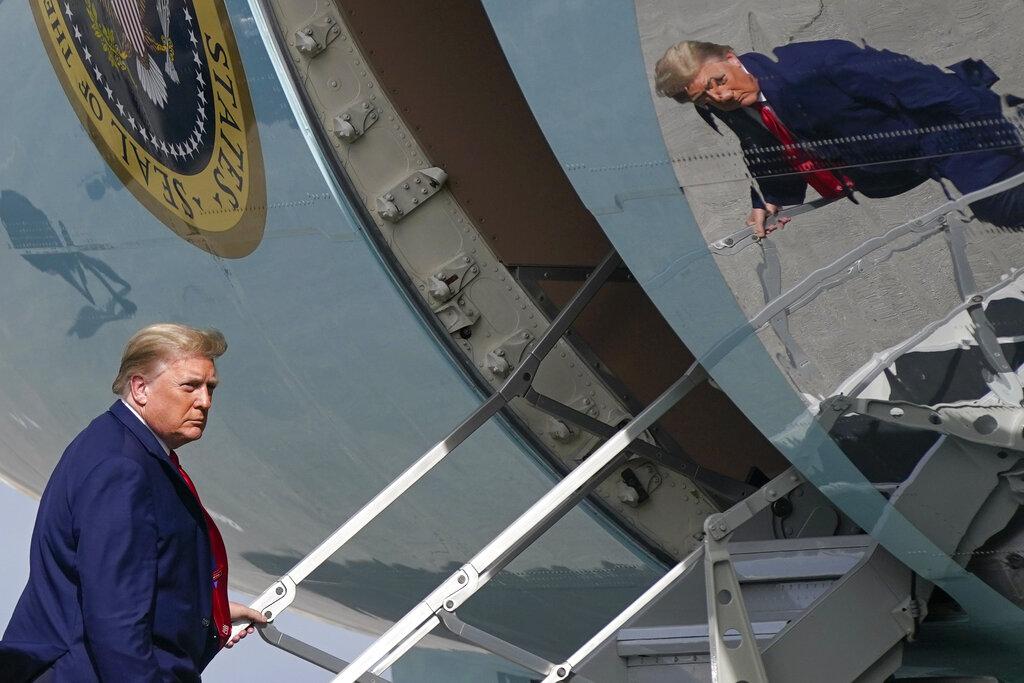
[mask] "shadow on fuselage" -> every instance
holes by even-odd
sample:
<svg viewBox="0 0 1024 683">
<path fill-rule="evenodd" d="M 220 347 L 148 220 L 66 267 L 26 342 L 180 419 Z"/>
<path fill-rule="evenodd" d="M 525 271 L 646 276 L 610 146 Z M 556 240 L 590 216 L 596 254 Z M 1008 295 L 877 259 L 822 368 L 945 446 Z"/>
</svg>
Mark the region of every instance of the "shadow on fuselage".
<svg viewBox="0 0 1024 683">
<path fill-rule="evenodd" d="M 557 566 L 516 572 L 502 571 L 459 610 L 459 616 L 467 622 L 539 655 L 560 661 L 581 644 L 657 579 L 656 573 L 638 566 L 604 563 L 602 567 L 584 571 Z M 357 560 L 342 563 L 330 561 L 325 563 L 300 585 L 300 592 L 308 591 L 353 609 L 395 622 L 462 566 L 452 562 L 440 572 L 371 560 Z M 257 552 L 241 554 L 257 568 L 273 576 L 283 575 L 299 560 L 299 556 Z"/>
<path fill-rule="evenodd" d="M 13 190 L 2 190 L 0 194 L 0 223 L 6 231 L 12 247 L 26 261 L 41 272 L 59 276 L 88 302 L 79 311 L 67 334 L 83 338 L 92 337 L 105 323 L 131 318 L 137 310 L 137 305 L 126 297 L 132 287 L 115 270 L 102 260 L 83 252 L 72 240 L 64 223 L 58 220 L 59 232 L 55 230 L 46 214 L 23 195 Z M 96 280 L 107 293 L 106 300 L 99 304 L 90 287 L 90 280 Z"/>
</svg>

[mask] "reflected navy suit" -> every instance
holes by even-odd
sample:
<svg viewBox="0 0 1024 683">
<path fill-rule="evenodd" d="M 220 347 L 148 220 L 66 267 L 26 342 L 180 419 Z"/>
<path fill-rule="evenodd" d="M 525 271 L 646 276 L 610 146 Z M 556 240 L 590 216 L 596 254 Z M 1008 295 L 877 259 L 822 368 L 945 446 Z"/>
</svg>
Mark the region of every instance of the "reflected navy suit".
<svg viewBox="0 0 1024 683">
<path fill-rule="evenodd" d="M 785 126 L 800 140 L 814 144 L 808 150 L 828 166 L 838 166 L 854 183 L 857 191 L 868 197 L 887 197 L 901 194 L 929 179 L 947 178 L 962 194 L 974 191 L 1024 170 L 1024 157 L 1014 126 L 1003 117 L 1000 97 L 989 89 L 998 78 L 983 61 L 966 60 L 950 67 L 953 74 L 891 51 L 860 47 L 844 40 L 793 43 L 774 50 L 777 60 L 756 52 L 739 56 L 744 67 L 757 78 L 761 92 Z M 728 112 L 698 107 L 699 114 L 716 130 L 715 117 L 738 135 L 751 174 L 756 178 L 765 202 L 780 205 L 802 204 L 808 184 L 793 172 L 778 149 L 779 142 L 763 125 L 743 109 Z M 1024 191 L 1011 191 L 971 205 L 978 217 L 1004 227 L 1024 223 Z M 761 198 L 752 190 L 754 207 L 764 207 Z M 1009 98 L 1009 104 L 1020 104 L 1020 98 Z"/>
<path fill-rule="evenodd" d="M 45 680 L 78 682 L 99 681 L 199 681 L 199 674 L 220 647 L 211 619 L 211 557 L 204 515 L 152 432 L 120 400 L 79 434 L 65 451 L 42 494 L 31 544 L 29 580 L 0 644 L 0 681 L 30 680 L 49 669 Z"/>
</svg>

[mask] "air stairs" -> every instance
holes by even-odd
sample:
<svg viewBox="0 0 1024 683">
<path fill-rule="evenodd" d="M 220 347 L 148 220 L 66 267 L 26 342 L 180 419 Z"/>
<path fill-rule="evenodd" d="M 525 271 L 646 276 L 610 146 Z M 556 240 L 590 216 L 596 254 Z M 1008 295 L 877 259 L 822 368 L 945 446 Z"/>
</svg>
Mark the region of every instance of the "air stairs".
<svg viewBox="0 0 1024 683">
<path fill-rule="evenodd" d="M 1014 418 L 1005 425 L 997 415 L 972 433 L 967 426 L 979 423 L 928 407 L 856 398 L 873 378 L 944 322 L 965 311 L 976 325 L 975 339 L 990 369 L 984 380 L 1004 405 L 1021 406 L 1024 388 L 1004 357 L 984 313 L 984 300 L 1004 283 L 980 291 L 967 262 L 963 216 L 970 203 L 1022 184 L 1024 173 L 954 200 L 874 237 L 773 297 L 758 314 L 716 344 L 643 411 L 619 428 L 599 423 L 531 388 L 540 364 L 621 262 L 616 252 L 608 254 L 493 395 L 251 603 L 272 622 L 260 631 L 265 641 L 333 672 L 340 683 L 372 683 L 430 632 L 441 629 L 533 672 L 542 683 L 572 680 L 596 683 L 656 683 L 691 680 L 718 683 L 885 681 L 900 665 L 903 645 L 924 618 L 932 584 L 911 572 L 876 541 L 895 520 L 913 524 L 944 554 L 930 578 L 937 582 L 960 569 L 950 558 L 965 558 L 1007 523 L 1020 502 L 1014 497 L 1022 476 L 1020 450 L 1006 451 Z M 817 536 L 812 521 L 824 498 L 793 466 L 753 491 L 703 469 L 684 455 L 667 453 L 645 435 L 658 419 L 709 376 L 707 371 L 764 325 L 783 330 L 785 317 L 829 288 L 861 273 L 875 253 L 908 236 L 917 243 L 941 232 L 946 238 L 963 302 L 899 346 L 875 357 L 853 390 L 821 402 L 816 421 L 826 432 L 840 416 L 857 413 L 937 432 L 940 436 L 907 480 L 876 485 L 888 499 L 887 511 L 867 533 Z M 293 603 L 302 582 L 516 397 L 603 438 L 605 442 L 351 662 L 344 661 L 277 630 L 272 620 Z M 705 519 L 703 542 L 562 662 L 552 662 L 461 620 L 458 609 L 620 465 L 631 451 L 674 469 L 732 506 Z M 746 229 L 691 254 L 691 261 L 734 253 L 755 242 Z M 778 538 L 772 521 L 783 509 L 808 521 L 794 538 Z M 938 522 L 931 511 L 945 505 L 954 490 L 958 501 Z M 261 8 L 253 6 L 262 35 L 270 35 Z M 318 160 L 317 146 L 307 121 L 303 129 Z M 269 52 L 281 72 L 280 54 Z"/>
<path fill-rule="evenodd" d="M 621 262 L 616 252 L 608 254 L 498 390 L 460 424 L 263 593 L 252 605 L 271 620 L 292 603 L 300 583 L 514 398 L 521 397 L 606 439 L 593 453 L 349 664 L 268 626 L 260 631 L 266 641 L 337 674 L 335 682 L 374 681 L 429 633 L 439 628 L 534 672 L 543 683 L 572 680 L 600 683 L 690 681 L 737 683 L 844 681 L 886 681 L 900 665 L 903 641 L 914 636 L 933 585 L 914 575 L 868 535 L 780 538 L 763 531 L 780 508 L 803 511 L 818 492 L 792 467 L 749 495 L 692 462 L 668 455 L 643 436 L 667 410 L 708 377 L 704 367 L 712 366 L 752 332 L 807 302 L 815 293 L 855 274 L 869 254 L 910 233 L 922 238 L 945 233 L 963 302 L 945 318 L 967 310 L 976 326 L 976 340 L 992 370 L 984 378 L 1003 404 L 1020 405 L 1024 395 L 1017 374 L 1010 368 L 985 317 L 983 299 L 993 291 L 978 291 L 966 257 L 962 213 L 970 202 L 1023 183 L 1024 174 L 960 198 L 870 240 L 776 296 L 745 327 L 726 337 L 643 411 L 617 431 L 538 394 L 530 385 L 542 361 Z M 703 543 L 564 661 L 554 663 L 460 620 L 457 609 L 602 481 L 632 450 L 670 466 L 735 505 L 705 520 Z M 855 413 L 940 433 L 940 438 L 905 482 L 879 485 L 895 511 L 920 528 L 948 556 L 966 557 L 1006 523 L 1019 503 L 1012 496 L 1013 486 L 1000 486 L 1000 476 L 1013 472 L 1020 455 L 1008 460 L 1005 448 L 1020 446 L 997 417 L 972 432 L 978 416 L 930 407 L 838 395 L 821 403 L 817 421 L 826 430 L 842 415 Z M 935 326 L 929 326 L 899 347 L 877 357 L 849 396 L 854 396 L 899 355 L 921 341 Z M 929 516 L 952 486 L 960 502 L 938 528 Z M 750 244 L 743 235 L 709 247 L 721 253 Z"/>
</svg>

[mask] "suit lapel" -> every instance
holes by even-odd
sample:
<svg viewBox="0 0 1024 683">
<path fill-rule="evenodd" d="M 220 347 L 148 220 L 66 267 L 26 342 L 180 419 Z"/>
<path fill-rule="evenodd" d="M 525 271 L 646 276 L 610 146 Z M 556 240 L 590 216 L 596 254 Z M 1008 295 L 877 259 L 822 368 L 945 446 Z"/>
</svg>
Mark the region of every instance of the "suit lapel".
<svg viewBox="0 0 1024 683">
<path fill-rule="evenodd" d="M 757 53 L 748 53 L 740 56 L 741 63 L 757 80 L 761 92 L 778 118 L 795 137 L 805 140 L 814 139 L 812 122 L 807 120 L 807 116 L 799 100 L 802 94 L 798 88 L 788 88 L 786 70 L 767 56 Z"/>
<path fill-rule="evenodd" d="M 184 493 L 181 497 L 193 517 L 199 522 L 201 527 L 205 529 L 205 519 L 203 512 L 195 498 L 191 493 L 177 469 L 166 454 L 153 433 L 122 401 L 118 399 L 109 410 L 142 444 L 148 453 L 161 462 L 179 490 Z"/>
<path fill-rule="evenodd" d="M 171 464 L 162 447 L 150 429 L 138 419 L 122 401 L 118 400 L 110 407 L 109 411 L 136 436 L 149 453 L 161 461 Z"/>
</svg>

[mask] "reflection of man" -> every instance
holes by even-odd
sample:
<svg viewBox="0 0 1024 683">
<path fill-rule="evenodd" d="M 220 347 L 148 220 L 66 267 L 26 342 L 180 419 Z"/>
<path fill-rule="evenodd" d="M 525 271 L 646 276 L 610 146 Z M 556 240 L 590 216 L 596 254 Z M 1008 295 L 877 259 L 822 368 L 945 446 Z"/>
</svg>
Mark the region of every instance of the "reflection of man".
<svg viewBox="0 0 1024 683">
<path fill-rule="evenodd" d="M 1024 171 L 1024 157 L 1015 128 L 1003 117 L 1000 97 L 988 89 L 998 78 L 983 62 L 968 59 L 951 67 L 953 74 L 890 51 L 857 46 L 847 41 L 829 40 L 785 45 L 774 50 L 777 61 L 756 52 L 737 56 L 729 46 L 687 40 L 669 48 L 654 68 L 658 93 L 694 104 L 702 117 L 717 130 L 715 119 L 723 122 L 738 135 L 747 164 L 761 191 L 752 188 L 753 209 L 747 221 L 760 237 L 789 220 L 780 216 L 777 226 L 766 226 L 766 217 L 778 213 L 781 206 L 803 203 L 808 184 L 823 197 L 839 198 L 854 190 L 868 197 L 897 196 L 930 178 L 948 180 L 963 194 Z M 1024 188 L 1018 187 L 970 205 L 976 217 L 998 226 L 1018 228 L 1024 224 Z"/>
<path fill-rule="evenodd" d="M 246 631 L 231 640 L 231 620 L 266 622 L 259 613 L 227 600 L 227 555 L 218 529 L 201 504 L 191 479 L 181 467 L 175 449 L 202 437 L 218 379 L 213 361 L 227 349 L 223 334 L 172 324 L 158 324 L 140 330 L 127 343 L 113 389 L 121 398 L 74 439 L 59 461 L 42 496 L 32 538 L 29 580 L 0 644 L 0 667 L 5 681 L 199 681 L 199 674 L 222 646 L 231 647 Z"/>
</svg>

